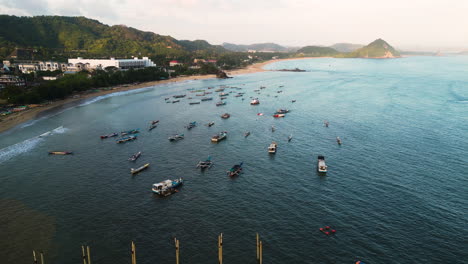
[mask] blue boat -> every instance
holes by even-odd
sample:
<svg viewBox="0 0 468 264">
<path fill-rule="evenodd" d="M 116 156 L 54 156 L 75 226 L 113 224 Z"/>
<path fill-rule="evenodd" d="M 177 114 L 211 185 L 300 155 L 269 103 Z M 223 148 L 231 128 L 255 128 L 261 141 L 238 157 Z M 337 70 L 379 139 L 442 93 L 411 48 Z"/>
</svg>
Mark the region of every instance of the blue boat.
<svg viewBox="0 0 468 264">
<path fill-rule="evenodd" d="M 178 190 L 175 190 L 183 184 L 183 180 L 184 179 L 180 178 L 178 179 L 161 181 L 163 182 L 153 184 L 152 191 L 157 194 L 163 196 L 167 196 L 172 194 Z"/>
<path fill-rule="evenodd" d="M 242 168 L 243 162 L 239 163 L 241 164 L 237 164 L 232 167 L 229 171 L 227 171 L 228 176 L 232 177 L 239 176 L 239 175 L 242 171 Z"/>
<path fill-rule="evenodd" d="M 193 128 L 196 127 L 196 122 L 195 121 L 190 123 L 185 127 L 189 130 Z"/>
</svg>

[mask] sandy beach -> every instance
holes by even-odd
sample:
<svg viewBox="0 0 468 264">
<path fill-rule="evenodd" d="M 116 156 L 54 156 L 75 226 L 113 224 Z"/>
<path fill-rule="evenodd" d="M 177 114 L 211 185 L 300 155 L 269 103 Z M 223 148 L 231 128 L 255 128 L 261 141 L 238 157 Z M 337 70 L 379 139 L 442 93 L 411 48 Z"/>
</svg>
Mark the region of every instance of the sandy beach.
<svg viewBox="0 0 468 264">
<path fill-rule="evenodd" d="M 112 93 L 131 90 L 160 85 L 191 80 L 197 80 L 215 78 L 217 77 L 214 75 L 194 75 L 190 76 L 178 77 L 166 80 L 146 82 L 135 85 L 121 85 L 108 89 L 100 88 L 98 92 L 76 94 L 66 99 L 62 100 L 53 101 L 46 105 L 39 107 L 30 109 L 3 117 L 0 118 L 0 133 L 8 130 L 20 124 L 36 118 L 40 113 L 58 107 L 64 106 L 78 101 L 87 99 Z M 271 60 L 264 62 L 253 64 L 243 69 L 238 69 L 225 72 L 230 76 L 232 76 L 261 72 L 266 71 L 262 68 L 269 64 L 281 61 L 297 60 L 304 59 L 309 59 L 312 57 L 305 57 L 303 58 L 295 58 Z"/>
</svg>

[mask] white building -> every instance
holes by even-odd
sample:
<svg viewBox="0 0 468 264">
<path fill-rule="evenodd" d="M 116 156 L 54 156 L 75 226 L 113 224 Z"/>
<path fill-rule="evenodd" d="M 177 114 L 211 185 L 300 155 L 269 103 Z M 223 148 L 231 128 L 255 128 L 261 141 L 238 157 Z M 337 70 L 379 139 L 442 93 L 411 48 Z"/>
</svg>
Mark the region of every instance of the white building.
<svg viewBox="0 0 468 264">
<path fill-rule="evenodd" d="M 85 65 L 88 70 L 103 69 L 110 67 L 115 67 L 119 69 L 141 68 L 148 67 L 153 67 L 157 65 L 147 57 L 143 57 L 141 60 L 136 57 L 132 59 L 117 59 L 113 58 L 107 59 L 84 59 L 79 57 L 75 59 L 68 59 L 68 63 L 74 65 L 80 64 Z"/>
</svg>

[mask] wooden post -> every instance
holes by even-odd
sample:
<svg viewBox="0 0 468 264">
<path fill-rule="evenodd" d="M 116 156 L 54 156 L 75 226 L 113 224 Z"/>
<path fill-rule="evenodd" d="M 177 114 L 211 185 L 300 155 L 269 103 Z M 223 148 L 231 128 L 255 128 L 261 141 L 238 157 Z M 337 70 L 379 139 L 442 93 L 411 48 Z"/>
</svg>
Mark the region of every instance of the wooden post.
<svg viewBox="0 0 468 264">
<path fill-rule="evenodd" d="M 222 264 L 223 262 L 223 237 L 222 232 L 218 237 L 218 260 L 219 264 Z"/>
<path fill-rule="evenodd" d="M 88 260 L 87 264 L 91 264 L 90 252 L 90 248 L 91 247 L 87 246 L 87 256 Z"/>
<path fill-rule="evenodd" d="M 82 244 L 82 256 L 83 264 L 87 264 L 86 257 L 85 248 Z"/>
<path fill-rule="evenodd" d="M 262 257 L 263 252 L 262 245 L 262 241 L 260 241 L 259 244 L 259 264 L 262 264 L 263 256 Z"/>
<path fill-rule="evenodd" d="M 179 239 L 178 241 L 175 237 L 174 239 L 175 240 L 176 254 L 176 264 L 179 264 Z"/>
<path fill-rule="evenodd" d="M 41 252 L 40 255 L 41 260 L 41 264 L 45 264 L 43 254 L 43 252 Z"/>
<path fill-rule="evenodd" d="M 260 234 L 256 233 L 256 259 L 258 263 L 259 260 L 259 235 Z"/>
<path fill-rule="evenodd" d="M 136 264 L 136 248 L 134 243 L 132 240 L 131 245 L 131 250 L 132 260 L 132 264 Z"/>
<path fill-rule="evenodd" d="M 34 264 L 37 264 L 37 260 L 35 251 L 33 249 L 32 253 L 33 251 L 33 256 Z"/>
</svg>

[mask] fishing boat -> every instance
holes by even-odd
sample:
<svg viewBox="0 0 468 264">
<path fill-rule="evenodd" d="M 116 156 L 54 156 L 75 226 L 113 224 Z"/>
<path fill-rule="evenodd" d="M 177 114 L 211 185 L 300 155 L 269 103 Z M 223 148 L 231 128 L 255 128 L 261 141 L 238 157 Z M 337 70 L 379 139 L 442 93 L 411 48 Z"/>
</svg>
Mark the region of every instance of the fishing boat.
<svg viewBox="0 0 468 264">
<path fill-rule="evenodd" d="M 185 127 L 189 130 L 193 128 L 196 127 L 196 122 L 195 121 L 190 123 Z"/>
<path fill-rule="evenodd" d="M 171 98 L 165 98 L 164 100 L 166 101 L 170 99 Z"/>
<path fill-rule="evenodd" d="M 119 139 L 116 140 L 116 143 L 124 143 L 130 141 L 136 140 L 137 138 L 137 136 L 133 135 L 134 136 L 123 137 Z"/>
<path fill-rule="evenodd" d="M 224 100 L 228 98 L 226 97 L 220 97 L 220 100 Z"/>
<path fill-rule="evenodd" d="M 222 88 L 218 88 L 220 89 L 216 89 L 215 92 L 222 92 L 226 89 Z"/>
<path fill-rule="evenodd" d="M 221 115 L 221 118 L 226 119 L 228 119 L 230 116 L 231 115 L 227 113 L 223 113 L 225 114 Z"/>
<path fill-rule="evenodd" d="M 292 135 L 288 136 L 288 141 L 289 143 L 292 139 Z"/>
<path fill-rule="evenodd" d="M 219 94 L 220 97 L 228 96 L 230 94 L 228 93 L 223 93 L 225 92 Z"/>
<path fill-rule="evenodd" d="M 318 172 L 326 173 L 327 171 L 327 166 L 325 162 L 325 157 L 321 155 L 319 155 L 318 158 L 318 163 L 317 168 Z"/>
<path fill-rule="evenodd" d="M 201 168 L 203 170 L 211 167 L 213 163 L 211 160 L 211 156 L 207 156 L 209 157 L 204 161 L 199 161 L 198 165 L 197 163 L 197 168 Z"/>
<path fill-rule="evenodd" d="M 260 104 L 260 100 L 259 102 L 258 98 L 254 99 L 249 103 L 252 105 L 256 105 Z"/>
<path fill-rule="evenodd" d="M 47 153 L 50 155 L 70 155 L 74 153 L 70 151 L 69 151 L 51 151 Z"/>
<path fill-rule="evenodd" d="M 212 136 L 211 141 L 214 142 L 218 142 L 224 140 L 227 136 L 227 132 L 221 132 L 216 135 Z"/>
<path fill-rule="evenodd" d="M 157 121 L 151 121 L 151 125 L 154 125 L 159 123 L 159 120 L 155 120 Z"/>
<path fill-rule="evenodd" d="M 244 137 L 247 137 L 251 134 L 250 131 L 247 131 L 244 135 Z"/>
<path fill-rule="evenodd" d="M 325 127 L 329 127 L 329 122 L 328 121 L 324 121 L 324 123 Z"/>
<path fill-rule="evenodd" d="M 208 122 L 210 123 L 206 124 L 206 126 L 210 127 L 214 125 L 216 123 L 212 122 Z"/>
<path fill-rule="evenodd" d="M 260 86 L 260 89 L 265 89 L 267 87 L 263 86 Z"/>
<path fill-rule="evenodd" d="M 278 109 L 275 114 L 285 114 L 291 111 L 287 109 Z"/>
<path fill-rule="evenodd" d="M 235 97 L 242 97 L 244 95 L 242 94 L 236 94 Z"/>
<path fill-rule="evenodd" d="M 136 153 L 129 158 L 128 160 L 131 161 L 136 161 L 141 155 L 141 151 L 137 153 Z"/>
<path fill-rule="evenodd" d="M 207 98 L 202 98 L 201 101 L 209 101 L 214 99 L 211 97 L 205 97 Z"/>
<path fill-rule="evenodd" d="M 274 132 L 276 131 L 274 130 L 276 130 L 274 126 L 271 126 L 271 131 Z"/>
<path fill-rule="evenodd" d="M 186 96 L 185 94 L 183 95 L 174 95 L 173 98 L 182 98 Z"/>
<path fill-rule="evenodd" d="M 134 130 L 125 131 L 121 132 L 121 136 L 129 135 L 131 134 L 135 134 L 139 133 L 139 129 L 132 129 Z"/>
<path fill-rule="evenodd" d="M 216 105 L 217 106 L 227 105 L 226 104 L 226 102 L 225 102 L 219 101 L 221 102 L 217 102 Z"/>
<path fill-rule="evenodd" d="M 242 168 L 243 162 L 239 163 L 241 164 L 237 164 L 232 167 L 229 171 L 227 171 L 228 176 L 232 177 L 239 176 L 242 171 Z"/>
<path fill-rule="evenodd" d="M 149 131 L 151 131 L 153 129 L 157 127 L 157 125 L 155 124 L 151 125 L 150 124 Z"/>
<path fill-rule="evenodd" d="M 276 142 L 272 142 L 268 148 L 268 152 L 271 154 L 275 154 L 277 149 L 277 144 Z"/>
<path fill-rule="evenodd" d="M 136 174 L 148 168 L 150 164 L 148 163 L 136 169 L 132 168 L 131 169 L 130 171 L 132 175 L 135 174 Z"/>
<path fill-rule="evenodd" d="M 342 143 L 342 139 L 341 141 L 340 137 L 336 137 L 336 140 L 339 145 L 343 144 Z"/>
<path fill-rule="evenodd" d="M 173 100 L 172 102 L 173 104 L 176 103 L 180 102 L 180 100 Z"/>
<path fill-rule="evenodd" d="M 190 102 L 189 105 L 201 104 L 200 103 L 200 102 Z"/>
<path fill-rule="evenodd" d="M 152 191 L 157 194 L 163 196 L 167 196 L 172 194 L 175 192 L 177 192 L 176 188 L 180 187 L 183 183 L 183 178 L 178 178 L 180 179 L 170 180 L 166 180 L 159 183 L 155 183 L 152 187 Z"/>
<path fill-rule="evenodd" d="M 167 139 L 170 141 L 177 141 L 183 139 L 184 139 L 184 134 L 178 134 L 171 136 Z"/>
<path fill-rule="evenodd" d="M 285 117 L 285 114 L 274 114 L 273 117 L 277 118 L 281 118 Z"/>
<path fill-rule="evenodd" d="M 293 103 L 294 103 L 297 101 L 295 100 L 290 101 Z"/>
<path fill-rule="evenodd" d="M 106 139 L 107 138 L 114 137 L 118 136 L 118 133 L 111 133 L 113 134 L 103 135 L 99 137 L 102 139 Z"/>
</svg>

